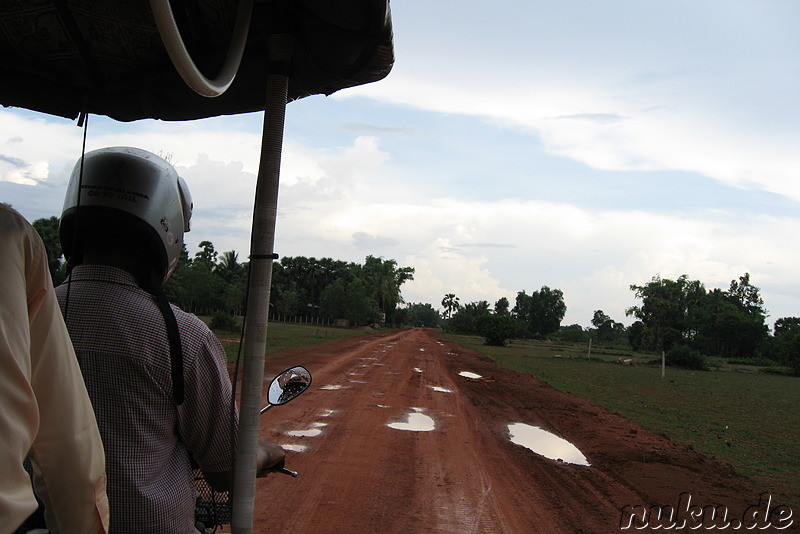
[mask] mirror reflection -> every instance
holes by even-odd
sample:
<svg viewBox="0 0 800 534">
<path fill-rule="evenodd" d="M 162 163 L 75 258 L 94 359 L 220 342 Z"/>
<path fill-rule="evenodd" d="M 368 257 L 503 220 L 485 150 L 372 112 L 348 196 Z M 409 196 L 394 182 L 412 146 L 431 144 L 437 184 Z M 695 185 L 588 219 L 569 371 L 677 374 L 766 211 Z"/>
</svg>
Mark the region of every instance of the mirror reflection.
<svg viewBox="0 0 800 534">
<path fill-rule="evenodd" d="M 275 377 L 270 384 L 268 392 L 268 402 L 272 405 L 279 405 L 287 403 L 295 398 L 308 388 L 312 380 L 310 372 L 305 368 L 301 366 L 297 366 L 286 370 Z"/>
</svg>

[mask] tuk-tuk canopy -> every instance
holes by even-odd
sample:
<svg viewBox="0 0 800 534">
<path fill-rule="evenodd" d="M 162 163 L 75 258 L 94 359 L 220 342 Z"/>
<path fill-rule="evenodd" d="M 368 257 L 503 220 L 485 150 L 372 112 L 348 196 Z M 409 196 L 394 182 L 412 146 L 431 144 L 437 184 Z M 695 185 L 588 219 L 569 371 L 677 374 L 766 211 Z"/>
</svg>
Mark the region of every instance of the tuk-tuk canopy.
<svg viewBox="0 0 800 534">
<path fill-rule="evenodd" d="M 124 121 L 151 118 L 165 120 L 187 120 L 263 110 L 267 77 L 275 66 L 268 63 L 268 36 L 273 33 L 292 34 L 294 44 L 289 73 L 288 101 L 316 94 L 329 95 L 341 89 L 376 81 L 388 75 L 394 60 L 389 0 L 269 0 L 255 1 L 238 73 L 227 91 L 215 98 L 201 96 L 187 86 L 168 56 L 148 0 L 42 0 L 30 2 L 3 2 L 0 6 L 0 69 L 4 81 L 0 86 L 0 104 L 75 119 L 82 111 Z M 169 3 L 186 49 L 201 72 L 211 78 L 221 69 L 232 40 L 240 2 L 236 0 L 173 0 Z"/>
</svg>

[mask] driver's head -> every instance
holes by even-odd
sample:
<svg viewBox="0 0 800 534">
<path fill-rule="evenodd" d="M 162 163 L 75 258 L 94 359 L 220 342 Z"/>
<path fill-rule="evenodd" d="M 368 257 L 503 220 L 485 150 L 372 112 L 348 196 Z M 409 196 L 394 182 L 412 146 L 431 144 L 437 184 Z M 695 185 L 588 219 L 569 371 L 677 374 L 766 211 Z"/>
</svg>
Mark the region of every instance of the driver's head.
<svg viewBox="0 0 800 534">
<path fill-rule="evenodd" d="M 160 282 L 166 281 L 176 266 L 183 247 L 184 233 L 189 231 L 192 208 L 191 196 L 185 183 L 169 163 L 157 155 L 140 149 L 128 147 L 111 147 L 88 152 L 75 166 L 68 186 L 60 223 L 59 233 L 64 253 L 71 266 L 87 263 L 114 263 L 119 256 L 153 270 Z"/>
</svg>

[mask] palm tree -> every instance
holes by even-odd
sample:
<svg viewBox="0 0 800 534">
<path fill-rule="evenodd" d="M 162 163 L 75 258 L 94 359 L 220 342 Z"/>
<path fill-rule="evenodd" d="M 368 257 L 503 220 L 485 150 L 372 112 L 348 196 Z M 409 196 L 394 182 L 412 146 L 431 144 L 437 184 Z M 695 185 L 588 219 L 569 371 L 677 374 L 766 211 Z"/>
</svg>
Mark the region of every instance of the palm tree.
<svg viewBox="0 0 800 534">
<path fill-rule="evenodd" d="M 234 281 L 242 271 L 242 265 L 238 261 L 238 253 L 232 250 L 223 253 L 221 258 L 215 269 L 218 274 L 227 282 L 230 283 Z"/>
<path fill-rule="evenodd" d="M 441 303 L 445 310 L 444 318 L 449 319 L 454 311 L 458 310 L 460 307 L 459 298 L 452 293 L 446 294 Z"/>
</svg>

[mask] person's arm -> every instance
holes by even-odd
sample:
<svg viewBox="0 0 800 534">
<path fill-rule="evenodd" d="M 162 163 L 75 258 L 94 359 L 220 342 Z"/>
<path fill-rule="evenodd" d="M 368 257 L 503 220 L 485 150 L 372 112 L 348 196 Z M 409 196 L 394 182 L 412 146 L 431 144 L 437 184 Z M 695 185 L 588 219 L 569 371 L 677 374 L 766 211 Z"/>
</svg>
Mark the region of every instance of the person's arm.
<svg viewBox="0 0 800 534">
<path fill-rule="evenodd" d="M 45 505 L 45 519 L 50 532 L 108 532 L 108 502 L 106 493 L 105 456 L 95 417 L 69 336 L 58 306 L 47 266 L 44 246 L 39 246 L 39 258 L 32 257 L 28 272 L 29 316 L 31 336 L 31 384 L 36 396 L 40 419 L 39 429 L 29 454 L 32 463 L 36 490 Z"/>
<path fill-rule="evenodd" d="M 186 397 L 183 405 L 178 408 L 180 432 L 181 437 L 211 487 L 216 491 L 228 491 L 233 469 L 233 443 L 238 424 L 238 413 L 231 409 L 231 386 L 224 351 L 215 336 L 204 325 L 195 323 L 196 319 L 177 310 L 185 329 L 194 323 L 195 332 L 194 345 L 187 346 L 184 352 L 185 362 L 184 372 Z M 265 476 L 264 471 L 282 462 L 286 454 L 278 445 L 265 441 L 260 441 L 257 453 L 257 476 Z M 181 340 L 190 343 L 189 336 L 184 335 Z"/>
<path fill-rule="evenodd" d="M 282 468 L 285 460 L 285 451 L 279 446 L 268 441 L 260 440 L 257 455 L 257 477 L 261 477 L 266 476 L 271 469 L 277 469 Z M 203 471 L 204 477 L 214 491 L 219 492 L 225 492 L 231 490 L 232 471 L 219 472 Z"/>
</svg>

